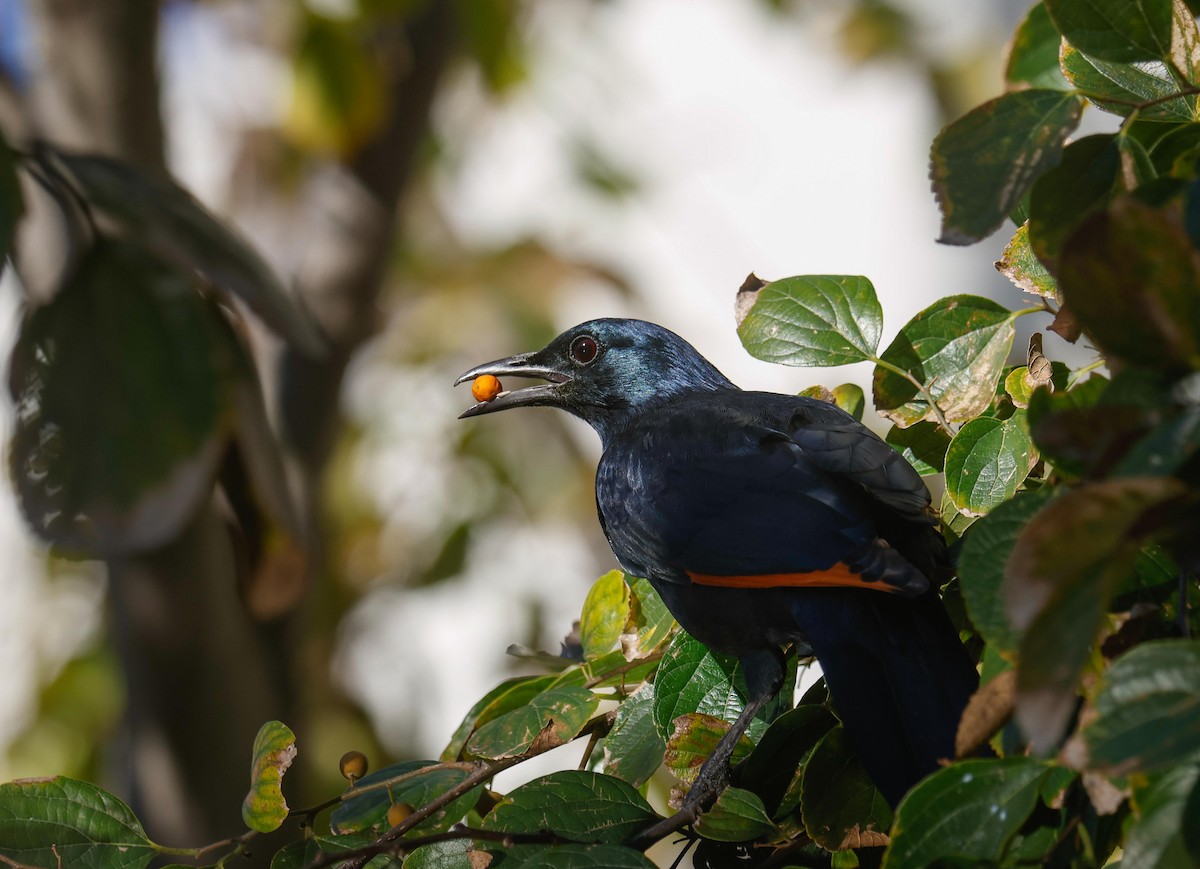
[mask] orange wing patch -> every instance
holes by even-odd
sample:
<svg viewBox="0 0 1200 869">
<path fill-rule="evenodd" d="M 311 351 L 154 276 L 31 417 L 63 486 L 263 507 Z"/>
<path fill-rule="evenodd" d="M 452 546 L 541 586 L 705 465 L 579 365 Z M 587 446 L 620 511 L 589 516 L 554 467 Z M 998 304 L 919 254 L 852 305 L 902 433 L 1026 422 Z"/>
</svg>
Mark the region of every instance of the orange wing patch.
<svg viewBox="0 0 1200 869">
<path fill-rule="evenodd" d="M 854 587 L 894 593 L 900 590 L 882 582 L 866 580 L 859 574 L 854 572 L 844 563 L 839 563 L 830 568 L 811 572 L 722 576 L 687 572 L 693 582 L 700 585 L 731 588 L 761 589 L 787 587 Z"/>
</svg>

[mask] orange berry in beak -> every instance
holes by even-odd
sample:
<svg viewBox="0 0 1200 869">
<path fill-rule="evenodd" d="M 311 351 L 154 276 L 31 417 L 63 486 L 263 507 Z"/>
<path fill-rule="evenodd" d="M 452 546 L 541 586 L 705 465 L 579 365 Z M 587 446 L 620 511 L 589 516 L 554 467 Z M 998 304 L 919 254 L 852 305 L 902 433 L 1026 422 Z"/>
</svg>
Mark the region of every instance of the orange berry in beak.
<svg viewBox="0 0 1200 869">
<path fill-rule="evenodd" d="M 473 381 L 472 388 L 472 393 L 475 399 L 480 402 L 490 402 L 503 390 L 500 382 L 495 376 L 488 374 L 482 374 Z"/>
</svg>

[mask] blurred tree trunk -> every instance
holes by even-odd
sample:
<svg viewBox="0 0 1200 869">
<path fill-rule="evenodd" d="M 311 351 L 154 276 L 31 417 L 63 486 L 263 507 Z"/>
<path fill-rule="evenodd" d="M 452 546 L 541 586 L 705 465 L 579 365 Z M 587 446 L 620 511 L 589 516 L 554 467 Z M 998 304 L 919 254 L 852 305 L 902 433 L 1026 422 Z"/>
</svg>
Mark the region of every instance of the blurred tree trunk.
<svg viewBox="0 0 1200 869">
<path fill-rule="evenodd" d="M 173 542 L 157 553 L 108 564 L 113 628 L 129 696 L 118 787 L 131 801 L 152 839 L 174 845 L 199 845 L 241 830 L 240 805 L 247 786 L 251 744 L 261 722 L 274 718 L 297 724 L 300 685 L 299 618 L 294 614 L 267 625 L 253 621 L 238 598 L 236 547 L 214 498 Z M 328 217 L 328 232 L 321 238 L 301 286 L 305 301 L 330 339 L 331 353 L 314 360 L 284 349 L 275 397 L 286 439 L 295 450 L 304 485 L 302 508 L 315 535 L 317 484 L 338 431 L 338 392 L 352 352 L 374 331 L 376 304 L 388 254 L 395 241 L 395 211 L 416 165 L 419 146 L 428 133 L 429 109 L 456 42 L 451 0 L 435 0 L 417 7 L 390 38 L 397 61 L 389 120 L 350 166 L 363 191 L 348 210 L 317 201 L 309 206 Z M 157 67 L 158 3 L 152 0 L 32 0 L 40 56 L 26 111 L 31 131 L 65 147 L 104 153 L 159 170 L 166 165 Z M 253 862 L 264 866 L 270 857 L 264 848 Z"/>
</svg>

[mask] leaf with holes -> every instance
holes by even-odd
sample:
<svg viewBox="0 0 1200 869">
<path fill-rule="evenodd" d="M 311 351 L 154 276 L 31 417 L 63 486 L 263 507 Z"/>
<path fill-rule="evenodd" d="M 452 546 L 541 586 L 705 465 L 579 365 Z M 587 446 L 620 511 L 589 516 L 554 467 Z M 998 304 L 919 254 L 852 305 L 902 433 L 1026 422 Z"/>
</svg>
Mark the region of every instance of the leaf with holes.
<svg viewBox="0 0 1200 869">
<path fill-rule="evenodd" d="M 738 334 L 745 348 L 755 357 L 766 361 L 798 366 L 831 366 L 863 361 L 874 357 L 882 331 L 882 310 L 871 281 L 859 276 L 813 275 L 787 278 L 769 283 L 762 288 L 739 291 L 739 307 L 747 305 L 748 294 L 754 293 L 752 305 L 738 326 Z"/>
<path fill-rule="evenodd" d="M 288 815 L 288 807 L 281 791 L 283 776 L 291 765 L 297 753 L 294 733 L 280 721 L 268 721 L 260 727 L 253 746 L 250 789 L 243 801 L 242 810 L 242 819 L 250 829 L 263 833 L 271 832 L 279 828 Z"/>
<path fill-rule="evenodd" d="M 931 153 L 931 173 L 934 191 L 942 212 L 942 232 L 939 241 L 951 244 L 969 245 L 988 236 L 1000 226 L 1040 175 L 1059 162 L 1066 137 L 1077 126 L 1083 106 L 1083 98 L 1061 90 L 1029 89 L 1007 93 L 976 108 L 943 129 L 934 140 Z"/>
<path fill-rule="evenodd" d="M 904 326 L 882 355 L 883 361 L 909 374 L 927 390 L 950 422 L 966 421 L 981 414 L 994 399 L 997 383 L 1012 345 L 1014 313 L 993 301 L 975 296 L 962 295 L 942 298 L 919 313 Z M 881 365 L 876 365 L 873 378 L 873 397 L 877 409 L 899 426 L 906 427 L 934 416 L 933 410 L 912 381 Z"/>
</svg>

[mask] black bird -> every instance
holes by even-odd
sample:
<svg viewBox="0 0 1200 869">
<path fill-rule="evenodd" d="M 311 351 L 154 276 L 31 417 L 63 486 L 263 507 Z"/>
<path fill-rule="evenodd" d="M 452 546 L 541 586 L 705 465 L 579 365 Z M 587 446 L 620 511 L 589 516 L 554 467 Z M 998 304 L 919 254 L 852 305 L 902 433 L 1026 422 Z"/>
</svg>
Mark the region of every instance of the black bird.
<svg viewBox="0 0 1200 869">
<path fill-rule="evenodd" d="M 785 671 L 780 647 L 791 642 L 812 650 L 822 666 L 831 698 L 853 747 L 886 799 L 895 806 L 910 787 L 953 754 L 957 722 L 979 678 L 936 592 L 948 574 L 946 551 L 924 482 L 902 456 L 854 418 L 833 405 L 810 398 L 740 390 L 684 340 L 661 326 L 638 320 L 598 319 L 571 328 L 541 350 L 483 364 L 463 374 L 456 384 L 484 375 L 539 378 L 548 382 L 508 392 L 466 410 L 464 418 L 522 406 L 553 406 L 590 422 L 604 443 L 595 484 L 600 523 L 623 570 L 650 580 L 685 631 L 713 649 L 739 656 L 749 692 L 744 711 L 704 767 L 684 806 L 693 814 L 708 805 L 727 781 L 731 749 L 752 718 L 778 691 Z"/>
</svg>

